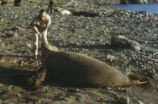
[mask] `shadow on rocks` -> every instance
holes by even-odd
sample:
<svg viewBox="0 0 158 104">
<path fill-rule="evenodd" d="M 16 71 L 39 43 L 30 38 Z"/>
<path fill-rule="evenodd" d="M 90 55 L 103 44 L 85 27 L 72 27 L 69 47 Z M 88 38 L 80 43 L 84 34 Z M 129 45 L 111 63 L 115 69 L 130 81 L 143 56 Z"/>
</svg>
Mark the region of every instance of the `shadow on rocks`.
<svg viewBox="0 0 158 104">
<path fill-rule="evenodd" d="M 60 48 L 79 48 L 92 49 L 112 49 L 111 45 L 107 44 L 103 45 L 102 44 L 90 45 L 85 45 L 87 44 L 81 45 L 73 44 L 59 45 L 58 43 L 54 43 L 54 45 Z"/>
<path fill-rule="evenodd" d="M 90 12 L 82 11 L 71 11 L 74 16 L 78 16 L 91 17 L 98 17 L 99 15 L 100 14 Z"/>
</svg>

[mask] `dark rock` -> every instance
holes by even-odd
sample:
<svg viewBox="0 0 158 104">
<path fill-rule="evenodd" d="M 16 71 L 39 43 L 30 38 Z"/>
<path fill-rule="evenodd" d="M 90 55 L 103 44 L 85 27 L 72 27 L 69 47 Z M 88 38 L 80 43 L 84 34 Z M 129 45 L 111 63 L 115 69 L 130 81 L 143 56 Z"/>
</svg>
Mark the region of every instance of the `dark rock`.
<svg viewBox="0 0 158 104">
<path fill-rule="evenodd" d="M 21 0 L 14 0 L 14 6 L 21 6 Z"/>
<path fill-rule="evenodd" d="M 122 97 L 121 97 L 117 103 L 120 104 L 130 104 L 130 100 L 128 96 L 126 96 L 128 97 L 124 96 Z"/>
<path fill-rule="evenodd" d="M 7 37 L 17 37 L 18 35 L 16 31 L 8 30 L 10 31 L 7 31 L 5 32 Z"/>
<path fill-rule="evenodd" d="M 117 36 L 113 36 L 111 39 L 111 45 L 115 47 L 128 48 L 130 47 L 130 45 L 129 41 L 126 37 L 119 35 Z"/>
<path fill-rule="evenodd" d="M 81 11 L 74 11 L 71 13 L 75 16 L 82 16 L 89 17 L 93 17 L 100 16 L 96 13 L 89 12 Z"/>
</svg>

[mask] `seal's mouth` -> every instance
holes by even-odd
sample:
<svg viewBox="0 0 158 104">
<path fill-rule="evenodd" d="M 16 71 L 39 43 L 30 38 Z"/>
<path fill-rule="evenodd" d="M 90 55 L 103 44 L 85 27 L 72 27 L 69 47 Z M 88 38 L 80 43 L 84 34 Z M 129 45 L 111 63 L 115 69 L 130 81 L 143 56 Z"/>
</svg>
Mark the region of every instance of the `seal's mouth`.
<svg viewBox="0 0 158 104">
<path fill-rule="evenodd" d="M 33 72 L 31 75 L 18 75 L 13 78 L 13 80 L 15 84 L 16 85 L 17 85 L 25 89 L 36 89 L 35 82 L 36 79 Z"/>
</svg>

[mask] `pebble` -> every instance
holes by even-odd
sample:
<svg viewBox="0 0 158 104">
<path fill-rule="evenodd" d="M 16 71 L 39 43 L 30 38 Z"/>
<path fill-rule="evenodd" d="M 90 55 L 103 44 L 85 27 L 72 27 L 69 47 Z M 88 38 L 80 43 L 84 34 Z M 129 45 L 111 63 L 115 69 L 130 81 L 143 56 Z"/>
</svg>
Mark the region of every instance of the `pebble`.
<svg viewBox="0 0 158 104">
<path fill-rule="evenodd" d="M 138 100 L 138 104 L 144 104 L 142 101 Z"/>
<path fill-rule="evenodd" d="M 118 59 L 114 56 L 112 55 L 107 55 L 107 59 L 109 59 L 111 61 Z"/>
<path fill-rule="evenodd" d="M 18 37 L 18 33 L 16 31 L 13 36 L 14 37 Z"/>
<path fill-rule="evenodd" d="M 5 21 L 3 20 L 5 19 L 0 19 L 1 22 Z"/>
<path fill-rule="evenodd" d="M 27 47 L 30 48 L 34 47 L 31 45 L 33 44 L 28 43 L 27 42 Z"/>
</svg>

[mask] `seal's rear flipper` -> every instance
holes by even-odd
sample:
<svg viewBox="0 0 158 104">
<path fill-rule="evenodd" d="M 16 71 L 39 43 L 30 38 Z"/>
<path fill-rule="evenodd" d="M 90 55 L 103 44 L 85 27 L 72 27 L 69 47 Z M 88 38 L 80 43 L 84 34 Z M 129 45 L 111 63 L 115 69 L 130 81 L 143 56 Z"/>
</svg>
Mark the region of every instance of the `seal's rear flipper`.
<svg viewBox="0 0 158 104">
<path fill-rule="evenodd" d="M 139 85 L 144 84 L 148 83 L 146 82 L 142 82 L 138 80 L 130 80 L 131 86 Z"/>
</svg>

